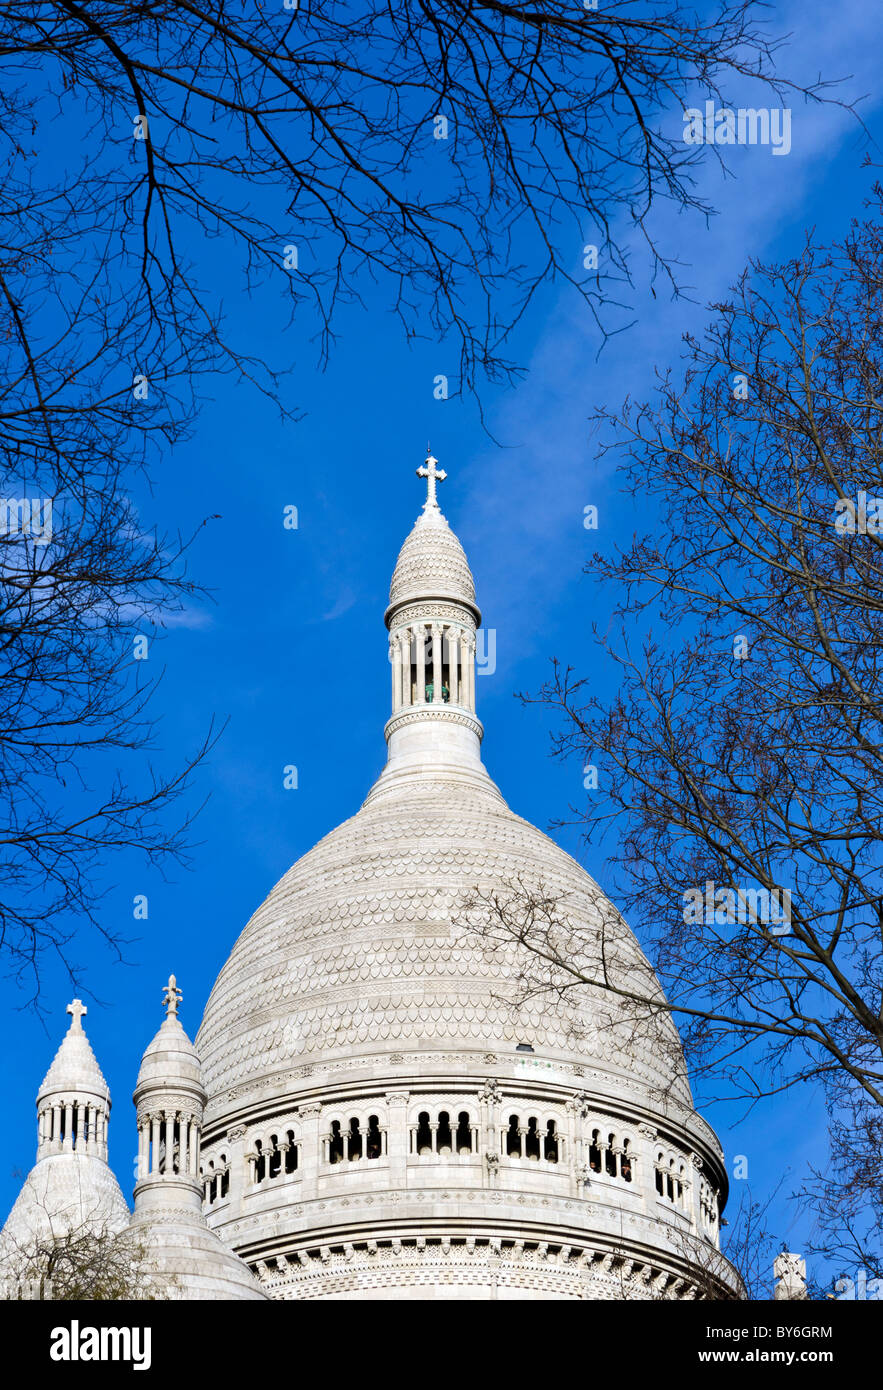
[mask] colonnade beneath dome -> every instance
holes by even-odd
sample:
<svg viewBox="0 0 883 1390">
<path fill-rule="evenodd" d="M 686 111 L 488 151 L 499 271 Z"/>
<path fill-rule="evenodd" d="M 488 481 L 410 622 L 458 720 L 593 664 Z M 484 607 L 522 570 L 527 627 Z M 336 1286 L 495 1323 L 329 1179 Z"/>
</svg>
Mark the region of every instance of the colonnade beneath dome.
<svg viewBox="0 0 883 1390">
<path fill-rule="evenodd" d="M 451 704 L 475 712 L 475 632 L 466 626 L 428 619 L 409 623 L 396 629 L 390 636 L 390 657 L 392 676 L 392 714 L 414 706 Z"/>
<path fill-rule="evenodd" d="M 188 1175 L 196 1180 L 199 1170 L 200 1136 L 200 1120 L 197 1114 L 173 1110 L 154 1109 L 138 1116 L 138 1148 L 137 1171 L 139 1179 L 148 1177 Z"/>
<path fill-rule="evenodd" d="M 38 1158 L 52 1153 L 76 1151 L 107 1158 L 107 1110 L 105 1105 L 91 1100 L 80 1100 L 70 1097 L 54 1099 L 41 1105 L 38 1111 Z"/>
<path fill-rule="evenodd" d="M 552 1102 L 501 1091 L 492 1083 L 477 1094 L 410 1095 L 406 1092 L 323 1104 L 313 1101 L 257 1124 L 237 1126 L 203 1149 L 201 1178 L 206 1198 L 205 1211 L 224 1220 L 247 1214 L 256 1200 L 260 1210 L 271 1209 L 274 1190 L 292 1183 L 297 1194 L 282 1201 L 332 1200 L 337 1191 L 353 1192 L 363 1169 L 368 1191 L 421 1189 L 436 1164 L 450 1189 L 475 1187 L 582 1198 L 675 1222 L 718 1247 L 720 1194 L 698 1153 L 660 1139 L 653 1127 L 627 1124 L 590 1109 L 581 1098 Z"/>
</svg>

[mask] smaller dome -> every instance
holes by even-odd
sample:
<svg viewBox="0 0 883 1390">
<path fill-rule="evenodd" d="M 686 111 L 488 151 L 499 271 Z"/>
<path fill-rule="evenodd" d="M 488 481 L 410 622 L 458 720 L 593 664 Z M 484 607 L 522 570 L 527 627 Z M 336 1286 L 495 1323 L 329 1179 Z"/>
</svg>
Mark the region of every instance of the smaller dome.
<svg viewBox="0 0 883 1390">
<path fill-rule="evenodd" d="M 197 1052 L 176 1016 L 168 1015 L 144 1053 L 138 1075 L 136 1093 L 158 1086 L 179 1085 L 188 1084 L 202 1090 L 201 1068 Z"/>
<path fill-rule="evenodd" d="M 175 977 L 171 976 L 163 998 L 169 1010 L 159 1030 L 144 1052 L 135 1089 L 136 1102 L 151 1090 L 178 1086 L 195 1089 L 204 1100 L 201 1066 L 197 1051 L 176 1015 L 181 992 L 176 987 Z"/>
<path fill-rule="evenodd" d="M 159 1280 L 168 1279 L 168 1285 L 162 1294 L 165 1299 L 193 1301 L 266 1300 L 269 1296 L 243 1260 L 225 1245 L 207 1225 L 200 1213 L 171 1209 L 153 1211 L 133 1218 L 130 1229 L 134 1238 L 143 1243 L 149 1262 Z"/>
<path fill-rule="evenodd" d="M 38 1106 L 50 1096 L 62 1094 L 90 1094 L 109 1104 L 109 1089 L 82 1025 L 81 1016 L 87 1012 L 80 1000 L 75 999 L 67 1009 L 72 1015 L 70 1026 L 41 1084 L 37 1099 Z"/>
<path fill-rule="evenodd" d="M 37 1162 L 24 1183 L 0 1236 L 0 1264 L 14 1264 L 12 1252 L 27 1252 L 35 1243 L 62 1239 L 69 1234 L 82 1234 L 88 1231 L 117 1233 L 128 1225 L 130 1213 L 115 1175 L 104 1160 L 94 1155 L 72 1152 L 48 1155 Z"/>
<path fill-rule="evenodd" d="M 463 547 L 436 503 L 427 503 L 401 548 L 392 578 L 390 590 L 390 608 L 411 601 L 429 599 L 444 599 L 465 604 L 479 615 L 476 606 L 474 581 Z"/>
</svg>

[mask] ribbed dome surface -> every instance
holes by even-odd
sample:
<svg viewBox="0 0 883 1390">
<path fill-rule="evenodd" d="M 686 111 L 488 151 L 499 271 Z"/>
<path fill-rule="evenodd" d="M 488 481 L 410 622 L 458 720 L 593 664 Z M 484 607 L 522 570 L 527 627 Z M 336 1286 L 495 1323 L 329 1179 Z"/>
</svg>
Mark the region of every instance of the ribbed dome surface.
<svg viewBox="0 0 883 1390">
<path fill-rule="evenodd" d="M 62 1238 L 65 1234 L 90 1229 L 97 1232 L 118 1232 L 128 1224 L 130 1213 L 116 1178 L 104 1160 L 93 1155 L 73 1151 L 48 1155 L 35 1164 L 21 1190 L 3 1229 L 0 1246 L 5 1254 L 11 1248 L 30 1250 L 35 1241 Z"/>
<path fill-rule="evenodd" d="M 161 1278 L 165 1275 L 169 1281 L 163 1295 L 171 1300 L 206 1301 L 249 1300 L 266 1301 L 267 1295 L 243 1261 L 225 1246 L 207 1226 L 201 1216 L 179 1211 L 158 1209 L 132 1220 L 131 1229 L 135 1238 L 144 1242 L 151 1266 Z"/>
<path fill-rule="evenodd" d="M 136 1091 L 152 1085 L 160 1086 L 190 1083 L 200 1089 L 202 1085 L 200 1062 L 196 1049 L 176 1016 L 168 1015 L 144 1053 L 138 1076 Z"/>
<path fill-rule="evenodd" d="M 425 778 L 378 786 L 358 814 L 333 831 L 291 868 L 247 924 L 211 993 L 197 1041 L 212 1119 L 223 1112 L 229 1091 L 312 1060 L 401 1048 L 513 1053 L 517 1042 L 529 1042 L 542 1056 L 568 1058 L 613 1071 L 642 1093 L 652 1087 L 669 1087 L 689 1105 L 688 1085 L 672 1079 L 672 1058 L 613 1015 L 618 1006 L 608 993 L 573 1009 L 541 997 L 515 1011 L 505 1001 L 515 987 L 516 965 L 509 950 L 491 950 L 462 924 L 461 900 L 474 886 L 498 889 L 519 877 L 566 896 L 567 915 L 588 936 L 604 921 L 608 950 L 618 929 L 620 955 L 649 970 L 635 940 L 591 878 L 547 836 L 510 811 L 485 774 L 460 780 Z M 675 1030 L 667 1023 L 674 1049 L 678 1047 Z"/>
<path fill-rule="evenodd" d="M 418 599 L 443 597 L 475 606 L 475 588 L 472 574 L 462 546 L 438 507 L 429 505 L 418 519 L 400 551 L 390 585 L 390 605 Z"/>
<path fill-rule="evenodd" d="M 88 1093 L 109 1101 L 109 1090 L 90 1043 L 79 1022 L 75 1020 L 70 1026 L 43 1080 L 38 1095 L 38 1099 L 54 1094 L 73 1093 Z"/>
</svg>

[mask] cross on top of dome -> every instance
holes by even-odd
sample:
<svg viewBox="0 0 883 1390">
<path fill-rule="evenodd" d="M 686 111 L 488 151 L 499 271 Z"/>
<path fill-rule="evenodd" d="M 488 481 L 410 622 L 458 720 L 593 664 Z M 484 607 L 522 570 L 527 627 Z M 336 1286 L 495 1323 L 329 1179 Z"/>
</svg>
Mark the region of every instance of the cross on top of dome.
<svg viewBox="0 0 883 1390">
<path fill-rule="evenodd" d="M 427 481 L 427 497 L 423 508 L 437 506 L 436 483 L 446 479 L 447 475 L 445 471 L 437 469 L 438 460 L 428 452 L 425 464 L 417 469 L 416 473 L 418 477 L 425 477 Z"/>
<path fill-rule="evenodd" d="M 67 1005 L 66 1012 L 72 1015 L 71 1031 L 82 1031 L 82 1016 L 88 1012 L 87 1006 L 84 1005 L 81 1000 L 75 998 L 71 1003 Z"/>
</svg>

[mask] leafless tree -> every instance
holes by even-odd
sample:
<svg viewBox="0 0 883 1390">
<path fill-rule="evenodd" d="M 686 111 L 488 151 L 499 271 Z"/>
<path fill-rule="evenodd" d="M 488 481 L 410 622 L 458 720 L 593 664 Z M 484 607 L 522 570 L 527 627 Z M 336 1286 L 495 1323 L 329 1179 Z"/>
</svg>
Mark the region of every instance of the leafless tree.
<svg viewBox="0 0 883 1390">
<path fill-rule="evenodd" d="M 881 714 L 883 710 L 883 418 L 883 235 L 878 188 L 871 208 L 839 244 L 821 248 L 810 239 L 787 265 L 752 265 L 727 302 L 718 304 L 704 339 L 687 339 L 685 373 L 660 376 L 655 400 L 601 415 L 602 448 L 619 451 L 623 482 L 653 519 L 653 531 L 594 558 L 588 568 L 607 594 L 622 594 L 600 646 L 613 663 L 618 691 L 611 700 L 560 664 L 537 699 L 556 713 L 555 751 L 598 767 L 599 787 L 575 812 L 589 837 L 610 848 L 611 892 L 641 933 L 685 1042 L 690 1065 L 726 1079 L 726 1093 L 758 1098 L 804 1082 L 824 1086 L 831 1115 L 832 1160 L 807 1191 L 819 1212 L 826 1251 L 875 1271 L 883 1233 L 883 1172 L 880 1143 L 883 1096 L 883 886 L 881 882 Z M 565 942 L 547 986 L 624 991 L 629 983 L 607 977 L 597 949 L 588 963 L 569 946 L 565 904 L 556 906 L 540 937 Z"/>
<path fill-rule="evenodd" d="M 692 83 L 714 98 L 726 82 L 761 82 L 776 100 L 797 90 L 774 72 L 775 41 L 766 35 L 755 0 L 734 0 L 709 20 L 658 0 L 629 0 L 595 11 L 566 0 L 539 5 L 391 3 L 352 7 L 331 3 L 201 4 L 188 0 L 0 0 L 0 333 L 8 358 L 0 393 L 0 501 L 17 503 L 0 527 L 0 864 L 0 945 L 36 994 L 43 950 L 57 952 L 70 965 L 70 936 L 85 921 L 102 928 L 95 893 L 99 866 L 115 851 L 137 846 L 159 861 L 183 852 L 187 818 L 169 828 L 168 803 L 182 792 L 188 771 L 144 779 L 152 683 L 139 681 L 131 646 L 148 621 L 158 626 L 191 592 L 180 538 L 156 536 L 131 503 L 133 481 L 186 436 L 210 373 L 250 378 L 291 416 L 296 409 L 279 387 L 282 369 L 225 335 L 224 295 L 247 296 L 261 285 L 290 308 L 299 344 L 316 334 L 323 357 L 331 342 L 337 304 L 379 283 L 408 335 L 450 336 L 459 352 L 459 388 L 513 371 L 506 339 L 544 283 L 564 275 L 595 313 L 627 263 L 613 226 L 646 231 L 654 199 L 703 210 L 691 179 L 702 149 L 682 144 L 679 105 Z M 598 272 L 574 273 L 586 239 L 603 253 Z M 33 535 L 36 503 L 53 507 L 52 537 Z M 673 258 L 650 245 L 660 267 Z"/>
<path fill-rule="evenodd" d="M 0 1256 L 0 1298 L 7 1300 L 75 1301 L 154 1300 L 173 1298 L 177 1279 L 161 1270 L 146 1245 L 127 1228 L 116 1230 L 98 1213 L 84 1213 L 74 1223 L 44 1209 L 29 1236 L 14 1240 L 6 1234 Z"/>
</svg>

